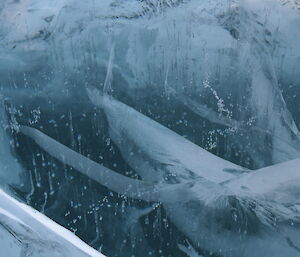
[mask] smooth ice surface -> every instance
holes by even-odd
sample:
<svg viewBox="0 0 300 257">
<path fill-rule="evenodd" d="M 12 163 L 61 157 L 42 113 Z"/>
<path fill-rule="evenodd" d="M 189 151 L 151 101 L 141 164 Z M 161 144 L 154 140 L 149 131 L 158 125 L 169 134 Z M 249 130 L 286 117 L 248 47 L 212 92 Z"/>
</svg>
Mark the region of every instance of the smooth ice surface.
<svg viewBox="0 0 300 257">
<path fill-rule="evenodd" d="M 189 176 L 184 182 L 190 181 L 184 191 L 179 191 L 178 185 L 164 186 L 168 189 L 174 187 L 174 190 L 160 190 L 160 199 L 174 224 L 185 233 L 194 243 L 203 245 L 207 250 L 215 252 L 219 249 L 231 256 L 259 256 L 263 254 L 275 256 L 287 255 L 292 256 L 298 256 L 297 248 L 293 247 L 293 243 L 300 235 L 296 228 L 284 223 L 289 222 L 297 222 L 300 218 L 298 211 L 298 200 L 299 188 L 296 184 L 300 177 L 299 159 L 255 171 L 251 171 L 244 169 L 245 173 L 238 176 L 232 174 L 229 182 L 224 178 L 221 184 L 210 175 L 214 172 L 220 172 L 219 178 L 222 179 L 221 173 L 228 167 L 228 163 L 198 147 L 198 151 L 206 153 L 197 155 L 203 157 L 198 165 L 199 169 L 203 167 L 203 172 L 193 177 L 189 168 L 185 168 L 184 171 L 190 171 Z M 150 165 L 154 161 L 164 163 L 157 159 L 155 149 L 163 149 L 162 143 L 170 142 L 174 143 L 174 147 L 181 146 L 179 136 L 127 106 L 122 104 L 107 96 L 103 96 L 95 90 L 88 93 L 93 102 L 104 109 L 108 118 L 116 117 L 120 118 L 110 123 L 110 129 L 113 133 L 112 138 L 120 148 L 124 157 L 146 181 L 149 176 L 146 172 L 154 172 L 152 168 L 145 169 L 146 164 Z M 177 152 L 170 152 L 167 159 L 173 160 L 172 169 L 160 169 L 162 177 L 172 176 L 176 179 L 184 177 L 183 173 L 176 165 L 184 166 L 185 162 L 176 161 L 178 157 Z M 214 220 L 220 211 L 224 213 L 223 223 L 231 223 L 231 230 L 220 231 L 217 224 L 211 222 L 220 223 L 221 221 Z M 256 233 L 255 237 L 246 234 L 242 235 L 244 229 L 248 230 L 249 223 L 253 222 L 264 227 L 264 229 L 253 228 Z M 53 146 L 47 148 L 47 144 L 39 143 L 47 152 L 64 162 L 64 158 L 58 158 L 52 149 L 57 143 L 53 142 Z M 135 154 L 134 162 L 128 155 L 128 151 L 131 152 L 133 143 L 138 146 L 132 148 L 141 149 L 139 154 Z M 225 214 L 235 205 L 237 210 L 232 221 Z M 35 134 L 30 132 L 31 128 L 25 128 L 24 133 L 36 140 Z M 102 181 L 98 181 L 114 191 L 118 191 L 111 185 Z M 76 153 L 69 152 L 67 159 L 76 159 Z M 277 230 L 282 231 L 277 235 L 269 234 L 275 231 L 274 223 L 276 223 Z M 181 201 L 180 194 L 186 194 L 188 201 Z M 184 149 L 187 155 L 193 154 L 193 149 Z M 143 133 L 139 136 L 135 130 L 138 126 Z M 232 244 L 238 239 L 243 247 Z M 155 140 L 149 136 L 154 136 L 159 139 L 163 136 L 164 140 Z M 113 175 L 113 171 L 98 170 L 98 172 L 109 172 Z M 67 156 L 65 150 L 61 152 L 63 156 Z M 185 144 L 190 144 L 187 140 L 182 139 Z M 118 112 L 114 112 L 114 108 L 118 108 Z M 134 136 L 129 137 L 134 130 Z M 40 134 L 40 138 L 47 137 Z M 147 148 L 143 147 L 146 141 Z M 232 169 L 237 168 L 232 164 Z M 212 211 L 214 216 L 209 216 Z M 166 183 L 169 179 L 163 179 Z M 171 179 L 168 183 L 174 183 Z M 223 163 L 227 164 L 224 169 Z M 215 158 L 212 162 L 210 158 Z M 138 162 L 141 166 L 136 166 Z M 168 200 L 173 197 L 173 201 Z"/>
<path fill-rule="evenodd" d="M 204 0 L 89 0 L 85 1 L 65 0 L 2 0 L 0 4 L 0 141 L 0 185 L 6 185 L 26 203 L 78 235 L 89 245 L 108 256 L 119 257 L 145 256 L 184 257 L 188 256 L 255 257 L 300 256 L 299 227 L 300 90 L 300 5 L 298 0 Z M 18 251 L 18 243 L 1 227 L 0 233 L 7 239 L 3 244 L 16 244 L 14 250 Z M 21 220 L 16 211 L 9 214 Z"/>
</svg>

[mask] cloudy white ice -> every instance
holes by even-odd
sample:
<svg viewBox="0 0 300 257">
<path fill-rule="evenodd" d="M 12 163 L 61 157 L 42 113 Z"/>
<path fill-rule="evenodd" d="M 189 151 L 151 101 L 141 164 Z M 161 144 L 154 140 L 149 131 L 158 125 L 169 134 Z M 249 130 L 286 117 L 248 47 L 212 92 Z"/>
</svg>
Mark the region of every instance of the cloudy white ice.
<svg viewBox="0 0 300 257">
<path fill-rule="evenodd" d="M 223 257 L 300 256 L 300 131 L 300 33 L 300 4 L 298 0 L 204 0 L 89 0 L 82 2 L 70 0 L 1 0 L 0 5 L 0 139 L 0 186 L 5 191 L 0 191 L 0 245 L 7 256 L 125 256 L 218 256 Z"/>
</svg>

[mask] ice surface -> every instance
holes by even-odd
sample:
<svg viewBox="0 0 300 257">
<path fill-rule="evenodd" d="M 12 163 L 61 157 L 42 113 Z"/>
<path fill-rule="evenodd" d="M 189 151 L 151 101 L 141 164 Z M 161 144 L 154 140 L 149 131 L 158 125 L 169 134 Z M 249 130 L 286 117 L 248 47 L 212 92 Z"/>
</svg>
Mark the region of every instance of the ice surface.
<svg viewBox="0 0 300 257">
<path fill-rule="evenodd" d="M 0 227 L 0 238 L 1 254 L 3 254 L 3 256 L 12 257 L 18 256 L 22 256 L 22 246 L 21 244 L 11 233 L 1 226 Z"/>
<path fill-rule="evenodd" d="M 242 235 L 234 230 L 234 226 L 248 227 L 247 222 L 263 223 L 264 230 L 268 229 L 272 231 L 274 224 L 282 230 L 286 231 L 285 221 L 299 222 L 300 217 L 292 206 L 298 204 L 297 197 L 299 190 L 297 186 L 300 176 L 298 159 L 272 167 L 265 168 L 257 171 L 244 174 L 226 183 L 222 186 L 218 186 L 218 181 L 208 182 L 212 179 L 209 165 L 205 167 L 205 162 L 209 157 L 204 157 L 198 167 L 204 166 L 205 171 L 201 175 L 204 179 L 188 178 L 193 181 L 187 190 L 187 195 L 194 195 L 188 202 L 182 201 L 177 196 L 176 191 L 170 195 L 165 191 L 161 191 L 163 204 L 172 221 L 181 229 L 197 244 L 205 245 L 206 250 L 215 251 L 220 247 L 224 253 L 230 252 L 232 256 L 239 256 L 244 250 L 231 244 L 231 240 Z M 156 141 L 152 138 L 147 144 L 149 151 L 145 152 L 142 160 L 135 154 L 137 162 L 148 163 L 153 159 L 160 162 L 153 153 L 153 147 L 162 146 L 160 142 L 179 142 L 173 138 L 177 135 L 139 113 L 107 96 L 103 96 L 94 90 L 89 93 L 94 103 L 105 109 L 106 113 L 110 122 L 110 128 L 118 137 L 112 137 L 121 148 L 125 158 L 131 150 L 130 141 L 136 142 L 138 150 L 143 148 L 146 138 L 143 134 L 139 137 L 137 133 L 130 139 L 130 132 L 136 127 L 143 128 L 141 131 L 149 136 L 153 135 L 157 138 L 163 135 L 165 139 Z M 246 252 L 242 256 L 260 256 L 262 253 L 275 256 L 285 254 L 297 257 L 297 251 L 287 242 L 281 242 L 285 235 L 271 236 L 257 229 L 255 238 L 245 235 L 239 240 Z M 234 221 L 229 221 L 225 214 L 222 222 L 233 222 L 231 231 L 223 231 L 221 235 L 211 234 L 216 229 L 215 225 L 209 226 L 206 232 L 200 235 L 193 232 L 193 227 L 203 227 L 206 222 L 215 217 L 205 217 L 210 209 L 226 213 L 232 204 L 237 204 L 241 209 L 234 214 L 237 224 L 234 225 Z M 129 162 L 143 178 L 147 178 L 145 171 L 141 170 L 129 158 Z M 211 162 L 212 165 L 224 162 L 219 158 Z M 175 199 L 174 203 L 163 200 L 171 197 Z M 176 159 L 176 152 L 171 152 L 171 159 Z M 223 172 L 222 167 L 215 167 L 215 171 Z M 187 155 L 192 154 L 191 150 L 185 149 Z M 120 118 L 116 121 L 110 119 L 115 116 Z M 111 185 L 107 183 L 111 190 L 116 191 Z M 196 212 L 191 212 L 190 203 Z M 180 173 L 172 176 L 181 178 Z M 149 127 L 157 130 L 149 132 Z M 289 224 L 287 229 L 294 230 Z M 288 237 L 288 241 L 296 239 Z M 125 139 L 129 142 L 122 143 Z M 26 134 L 34 138 L 30 133 Z M 207 212 L 200 209 L 208 209 Z M 213 239 L 214 244 L 209 243 Z M 251 212 L 256 214 L 252 217 Z M 172 170 L 181 171 L 175 168 Z M 117 108 L 117 112 L 112 108 Z M 181 162 L 182 166 L 186 162 Z M 185 171 L 190 170 L 185 167 Z M 286 207 L 286 203 L 291 207 Z M 127 125 L 135 125 L 132 127 Z"/>
<path fill-rule="evenodd" d="M 267 0 L 204 0 L 89 0 L 82 2 L 71 0 L 26 0 L 22 1 L 2 0 L 0 4 L 0 90 L 2 104 L 0 110 L 0 177 L 2 185 L 9 185 L 25 202 L 81 237 L 85 242 L 109 256 L 163 256 L 210 255 L 210 251 L 219 256 L 299 256 L 299 173 L 300 141 L 299 124 L 300 66 L 299 1 Z M 137 184 L 147 191 L 168 186 L 174 189 L 159 190 L 145 201 L 129 198 L 123 194 L 128 185 Z M 86 89 L 94 87 L 113 96 L 103 96 L 91 103 Z M 141 217 L 153 204 L 146 201 L 159 199 L 163 204 Z M 19 133 L 19 125 L 30 126 L 35 133 Z M 98 178 L 103 170 L 109 175 Z M 13 239 L 5 245 L 19 243 Z M 1 229 L 0 234 L 6 236 L 6 230 Z M 53 144 L 51 149 L 47 148 L 47 142 Z M 43 140 L 35 140 L 38 133 Z M 131 222 L 131 216 L 137 217 L 135 222 Z M 88 172 L 92 166 L 97 172 Z M 99 94 L 92 92 L 91 99 Z"/>
<path fill-rule="evenodd" d="M 154 184 L 132 179 L 129 178 L 111 170 L 102 165 L 92 161 L 85 157 L 75 152 L 44 134 L 37 130 L 29 127 L 21 126 L 20 131 L 24 134 L 31 137 L 39 145 L 46 151 L 53 156 L 64 163 L 69 165 L 73 167 L 77 170 L 98 182 L 99 183 L 109 188 L 109 189 L 125 196 L 150 201 L 159 201 L 159 199 L 155 194 L 156 188 Z"/>
<path fill-rule="evenodd" d="M 1 140 L 0 149 L 0 155 L 1 159 L 0 164 L 0 184 L 4 185 L 8 183 L 20 183 L 20 179 L 19 177 L 22 169 L 16 158 L 12 156 L 11 147 L 12 142 L 10 140 L 6 133 L 6 132 L 9 127 L 8 122 L 5 116 L 4 106 L 1 102 L 0 110 L 0 142 Z M 3 101 L 3 99 L 0 94 L 0 100 Z M 16 124 L 10 123 L 11 127 L 12 126 Z M 12 112 L 16 110 L 11 109 L 11 113 Z"/>
<path fill-rule="evenodd" d="M 282 242 L 284 235 L 271 236 L 257 228 L 255 239 L 246 235 L 241 236 L 242 231 L 237 232 L 233 226 L 251 226 L 248 222 L 261 223 L 267 229 L 273 230 L 274 223 L 278 226 L 286 227 L 285 222 L 291 220 L 298 223 L 300 216 L 294 208 L 286 207 L 298 204 L 299 186 L 297 186 L 300 178 L 299 159 L 278 165 L 243 174 L 236 179 L 232 179 L 234 175 L 227 177 L 221 174 L 225 168 L 243 169 L 214 156 L 199 147 L 194 157 L 196 146 L 146 117 L 107 96 L 94 92 L 89 94 L 93 102 L 104 109 L 108 119 L 112 138 L 122 151 L 124 157 L 133 168 L 146 180 L 152 179 L 155 172 L 159 175 L 158 171 L 168 173 L 161 175 L 166 183 L 175 183 L 167 176 L 174 177 L 176 182 L 182 182 L 182 177 L 193 182 L 188 190 L 188 195 L 195 194 L 188 203 L 179 200 L 176 204 L 162 201 L 171 220 L 197 244 L 204 245 L 207 250 L 215 252 L 220 248 L 225 255 L 230 252 L 230 256 L 259 256 L 263 254 L 275 256 L 288 255 L 297 256 L 299 252 L 286 242 Z M 218 229 L 218 225 L 211 223 L 218 211 L 225 212 L 221 222 L 232 222 L 229 231 L 213 232 Z M 227 220 L 226 216 L 229 206 L 237 204 L 236 208 L 242 208 L 234 214 L 236 218 L 232 218 L 238 223 L 234 225 L 234 221 Z M 146 173 L 144 167 L 154 162 L 168 166 L 157 170 L 148 168 Z M 238 239 L 243 246 L 233 246 L 232 242 Z M 204 179 L 198 180 L 190 174 L 193 172 Z M 194 161 L 199 161 L 195 166 L 198 171 L 192 169 Z M 132 149 L 139 149 L 139 153 L 132 153 Z M 210 218 L 211 209 L 215 215 Z M 223 186 L 219 186 L 219 182 L 225 182 Z M 193 157 L 186 160 L 185 156 Z M 198 233 L 205 228 L 205 232 Z M 178 196 L 173 194 L 174 199 Z M 253 218 L 251 212 L 255 213 Z M 189 173 L 189 178 L 185 173 Z M 191 212 L 192 208 L 195 213 Z"/>
<path fill-rule="evenodd" d="M 0 217 L 1 245 L 1 254 L 4 256 L 18 257 L 19 256 L 37 256 L 42 257 L 53 256 L 57 257 L 70 256 L 79 257 L 88 256 L 101 257 L 103 255 L 87 245 L 72 233 L 30 207 L 24 204 L 19 202 L 1 190 L 0 193 Z"/>
<path fill-rule="evenodd" d="M 155 180 L 159 182 L 163 179 L 166 180 L 174 178 L 178 182 L 182 182 L 182 179 L 189 180 L 197 176 L 203 176 L 207 179 L 217 182 L 222 182 L 233 177 L 232 175 L 223 171 L 223 169 L 242 169 L 241 167 L 232 163 L 226 161 L 213 155 L 156 122 L 137 112 L 133 109 L 113 99 L 106 95 L 102 96 L 98 91 L 94 90 L 89 95 L 93 103 L 103 108 L 109 122 L 111 137 L 121 150 L 126 160 L 136 169 L 138 164 L 134 162 L 136 158 L 138 163 L 139 155 L 150 157 L 153 164 L 149 160 L 148 165 L 153 166 L 152 170 L 155 170 L 155 163 L 162 166 L 163 172 L 169 171 L 167 174 L 159 174 L 159 170 L 155 171 L 157 178 L 150 173 L 149 168 L 144 170 L 140 168 L 144 178 L 148 180 Z"/>
</svg>

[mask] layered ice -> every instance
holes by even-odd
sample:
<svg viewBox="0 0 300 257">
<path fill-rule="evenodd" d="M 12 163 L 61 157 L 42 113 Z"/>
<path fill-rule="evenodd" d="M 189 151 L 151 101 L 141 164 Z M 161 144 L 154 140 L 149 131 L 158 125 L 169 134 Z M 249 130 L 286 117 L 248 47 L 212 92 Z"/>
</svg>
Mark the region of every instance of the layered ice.
<svg viewBox="0 0 300 257">
<path fill-rule="evenodd" d="M 1 239 L 0 243 L 1 247 L 1 254 L 4 256 L 14 257 L 31 256 L 37 256 L 41 257 L 54 256 L 61 257 L 65 256 L 84 257 L 100 257 L 105 255 L 103 255 L 87 245 L 72 233 L 45 216 L 25 204 L 19 202 L 2 190 L 0 192 L 0 223 Z"/>
<path fill-rule="evenodd" d="M 222 256 L 299 256 L 298 221 L 300 135 L 299 94 L 300 40 L 298 29 L 300 22 L 299 1 L 243 0 L 214 1 L 180 0 L 112 0 L 79 2 L 74 0 L 52 1 L 19 1 L 5 0 L 0 3 L 0 90 L 2 104 L 0 110 L 1 125 L 0 130 L 0 184 L 10 185 L 24 201 L 79 235 L 91 246 L 102 249 L 107 256 L 179 256 L 215 253 Z M 86 88 L 100 88 L 100 95 L 94 90 L 87 95 Z M 1 227 L 2 238 L 8 238 L 7 230 Z M 151 201 L 164 203 L 154 209 Z M 12 238 L 17 252 L 19 242 Z M 22 129 L 33 141 L 21 134 Z M 230 244 L 239 240 L 240 244 Z"/>
</svg>

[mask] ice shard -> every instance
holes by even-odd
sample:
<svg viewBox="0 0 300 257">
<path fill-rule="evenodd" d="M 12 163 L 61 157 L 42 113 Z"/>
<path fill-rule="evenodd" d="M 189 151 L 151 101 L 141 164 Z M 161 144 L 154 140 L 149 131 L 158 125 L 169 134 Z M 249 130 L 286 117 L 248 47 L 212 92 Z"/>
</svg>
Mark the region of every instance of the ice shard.
<svg viewBox="0 0 300 257">
<path fill-rule="evenodd" d="M 84 257 L 98 257 L 105 256 L 87 245 L 72 233 L 32 208 L 23 203 L 19 202 L 2 190 L 0 192 L 0 224 L 1 238 L 0 243 L 3 256 L 15 257 L 32 256 L 48 257 L 53 256 L 61 257 L 65 256 Z"/>
</svg>

